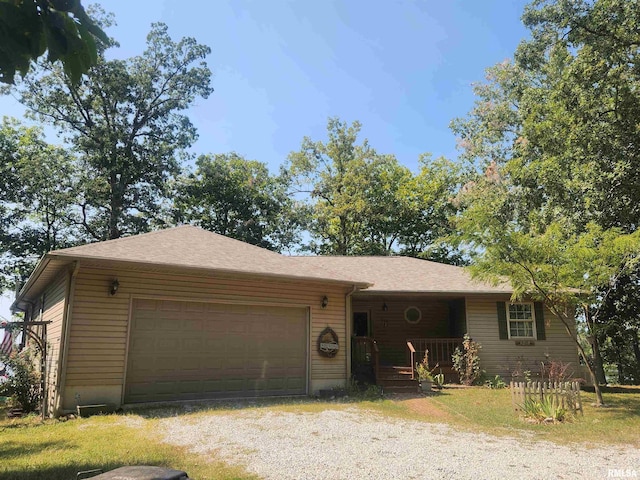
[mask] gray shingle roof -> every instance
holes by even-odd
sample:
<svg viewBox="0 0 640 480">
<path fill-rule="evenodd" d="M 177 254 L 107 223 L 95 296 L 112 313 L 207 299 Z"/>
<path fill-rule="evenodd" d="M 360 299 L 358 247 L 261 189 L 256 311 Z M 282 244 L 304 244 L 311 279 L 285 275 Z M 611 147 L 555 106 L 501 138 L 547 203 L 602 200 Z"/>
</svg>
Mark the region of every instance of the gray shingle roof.
<svg viewBox="0 0 640 480">
<path fill-rule="evenodd" d="M 74 260 L 112 261 L 171 268 L 190 268 L 220 272 L 310 280 L 356 285 L 367 293 L 440 293 L 444 294 L 485 293 L 511 293 L 513 289 L 507 284 L 496 286 L 473 280 L 467 270 L 463 268 L 407 257 L 393 256 L 387 257 L 321 256 L 296 257 L 281 255 L 277 253 L 192 226 L 182 226 L 149 233 L 54 251 L 44 256 L 16 299 L 15 305 L 20 305 L 29 290 L 38 291 L 63 267 Z"/>
<path fill-rule="evenodd" d="M 396 293 L 428 292 L 439 293 L 512 293 L 512 288 L 507 284 L 495 286 L 487 283 L 472 279 L 469 273 L 465 268 L 408 257 L 396 256 L 381 257 L 377 256 L 317 256 L 313 257 L 297 257 L 305 264 L 311 266 L 320 266 L 338 273 L 355 275 L 359 278 L 363 278 L 374 285 L 366 290 L 367 293 L 381 292 Z"/>
<path fill-rule="evenodd" d="M 320 264 L 301 263 L 298 257 L 287 257 L 274 252 L 192 226 L 182 226 L 154 232 L 54 251 L 47 255 L 52 258 L 108 260 L 165 266 L 195 268 L 237 273 L 332 281 L 356 284 L 368 284 L 361 276 L 349 273 L 334 272 L 324 269 Z"/>
</svg>

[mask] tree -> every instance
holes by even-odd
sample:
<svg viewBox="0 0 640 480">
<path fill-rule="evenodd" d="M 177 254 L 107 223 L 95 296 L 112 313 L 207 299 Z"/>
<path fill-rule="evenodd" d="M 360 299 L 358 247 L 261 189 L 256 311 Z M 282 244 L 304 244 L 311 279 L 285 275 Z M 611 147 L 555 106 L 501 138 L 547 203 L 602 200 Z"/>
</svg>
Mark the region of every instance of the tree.
<svg viewBox="0 0 640 480">
<path fill-rule="evenodd" d="M 566 199 L 579 210 L 583 222 L 594 221 L 605 228 L 616 226 L 628 232 L 634 231 L 640 222 L 640 174 L 637 167 L 640 162 L 640 132 L 637 127 L 637 119 L 640 114 L 640 48 L 640 10 L 637 3 L 623 0 L 560 0 L 552 2 L 537 0 L 525 9 L 523 20 L 532 32 L 532 40 L 521 43 L 515 55 L 519 67 L 529 72 L 538 72 L 543 84 L 526 90 L 525 133 L 532 154 L 543 153 L 545 161 L 556 170 L 560 180 L 569 179 L 568 192 L 558 203 Z"/>
<path fill-rule="evenodd" d="M 403 214 L 398 222 L 401 233 L 399 237 L 400 250 L 402 254 L 455 265 L 465 265 L 465 260 L 452 239 L 457 234 L 450 219 L 458 213 L 460 207 L 456 203 L 456 196 L 468 173 L 459 165 L 443 157 L 433 160 L 429 154 L 422 154 L 419 160 L 421 170 L 399 188 L 398 196 L 404 203 Z"/>
<path fill-rule="evenodd" d="M 640 384 L 640 268 L 636 268 L 625 274 L 621 275 L 604 302 L 601 308 L 603 318 L 607 320 L 597 327 L 596 335 L 598 335 L 605 361 L 616 366 L 618 377 L 618 382 L 622 384 L 629 383 Z"/>
<path fill-rule="evenodd" d="M 311 248 L 317 253 L 345 255 L 387 255 L 398 253 L 453 262 L 459 260 L 440 239 L 449 232 L 447 216 L 456 210 L 451 201 L 460 183 L 460 171 L 451 163 L 444 159 L 432 161 L 427 154 L 420 158 L 421 171 L 417 176 L 400 164 L 394 156 L 378 154 L 367 142 L 357 143 L 361 126 L 357 121 L 350 125 L 332 117 L 327 124 L 328 142 L 315 142 L 308 138 L 303 139 L 301 150 L 290 154 L 285 170 L 291 177 L 297 193 L 307 194 L 311 212 L 310 231 L 313 242 Z"/>
<path fill-rule="evenodd" d="M 16 279 L 24 278 L 31 270 L 40 256 L 51 250 L 72 245 L 78 241 L 78 232 L 70 223 L 71 212 L 75 201 L 75 176 L 71 157 L 65 149 L 49 145 L 45 142 L 39 129 L 22 127 L 16 120 L 4 118 L 0 128 L 0 156 L 1 164 L 0 209 L 2 213 L 0 227 L 0 289 L 12 287 Z"/>
<path fill-rule="evenodd" d="M 513 207 L 519 204 L 517 189 L 494 166 L 484 177 L 469 185 L 461 195 L 461 201 L 466 202 L 468 207 L 456 219 L 461 232 L 460 242 L 464 243 L 473 259 L 471 270 L 474 276 L 496 283 L 509 280 L 514 289 L 513 299 L 521 299 L 525 296 L 544 303 L 564 326 L 582 356 L 586 359 L 587 355 L 576 333 L 575 319 L 578 308 L 589 309 L 594 323 L 603 312 L 602 307 L 620 278 L 638 267 L 640 260 L 640 232 L 626 234 L 615 228 L 605 230 L 592 222 L 583 230 L 576 229 L 569 219 L 559 216 L 550 221 L 538 211 L 523 212 Z M 603 404 L 602 395 L 593 365 L 587 363 L 595 387 L 598 404 Z M 601 290 L 604 285 L 609 285 L 609 289 Z"/>
<path fill-rule="evenodd" d="M 638 168 L 640 161 L 640 133 L 637 128 L 637 119 L 640 112 L 639 72 L 640 16 L 637 3 L 614 0 L 601 0 L 593 2 L 534 2 L 525 12 L 523 19 L 532 31 L 533 40 L 519 46 L 516 58 L 524 69 L 540 71 L 540 66 L 550 65 L 545 96 L 549 101 L 540 102 L 530 113 L 527 123 L 540 125 L 538 129 L 530 128 L 528 137 L 538 151 L 544 151 L 547 164 L 555 170 L 552 174 L 562 182 L 568 179 L 567 193 L 559 200 L 575 206 L 574 222 L 581 223 L 593 221 L 605 228 L 616 227 L 627 233 L 636 232 L 640 221 L 640 176 Z M 632 377 L 624 373 L 640 369 L 640 358 L 630 353 L 634 340 L 623 312 L 633 311 L 633 296 L 623 294 L 631 286 L 624 283 L 631 277 L 622 275 L 617 277 L 620 285 L 602 285 L 602 291 L 611 291 L 604 305 L 599 306 L 602 313 L 591 325 L 589 338 L 594 350 L 594 359 L 599 357 L 599 343 L 604 346 L 603 358 L 618 366 L 619 379 Z"/>
<path fill-rule="evenodd" d="M 154 23 L 147 37 L 147 48 L 143 54 L 126 60 L 105 61 L 103 51 L 99 52 L 99 61 L 79 83 L 72 83 L 57 66 L 45 66 L 34 76 L 29 77 L 17 87 L 21 102 L 29 109 L 31 117 L 56 127 L 78 154 L 77 171 L 82 172 L 79 178 L 78 211 L 74 221 L 92 240 L 103 240 L 146 231 L 165 221 L 162 214 L 168 183 L 180 170 L 179 159 L 197 138 L 196 130 L 188 118 L 180 112 L 188 108 L 198 96 L 205 98 L 211 93 L 209 68 L 203 60 L 211 50 L 188 37 L 174 43 L 169 36 L 166 25 Z"/>
<path fill-rule="evenodd" d="M 287 194 L 287 184 L 283 177 L 270 175 L 266 165 L 257 161 L 249 161 L 233 152 L 228 154 L 203 155 L 198 158 L 196 171 L 178 182 L 176 203 L 176 221 L 192 223 L 211 231 L 252 244 L 278 251 L 289 249 L 299 239 L 300 220 L 294 213 L 294 202 Z"/>
<path fill-rule="evenodd" d="M 640 216 L 640 179 L 637 166 L 640 159 L 640 140 L 635 119 L 640 115 L 640 78 L 637 67 L 640 25 L 637 4 L 618 0 L 577 1 L 561 0 L 554 1 L 536 0 L 526 8 L 522 21 L 531 29 L 531 40 L 522 42 L 515 55 L 515 63 L 505 62 L 489 70 L 488 83 L 476 86 L 477 102 L 467 118 L 452 122 L 453 129 L 459 135 L 464 157 L 481 170 L 489 166 L 499 173 L 508 186 L 512 219 L 522 231 L 536 236 L 559 221 L 576 239 L 588 234 L 594 225 L 611 235 L 622 237 L 636 233 Z M 605 318 L 602 302 L 616 291 L 610 280 L 624 278 L 626 273 L 613 263 L 612 278 L 600 277 L 604 281 L 599 290 L 607 293 L 606 298 L 595 294 L 587 311 L 600 313 L 585 316 L 595 361 L 599 358 L 598 340 L 605 324 L 614 332 L 622 327 L 613 317 Z"/>
<path fill-rule="evenodd" d="M 108 39 L 105 34 L 87 15 L 79 0 L 0 0 L 0 82 L 13 84 L 16 71 L 25 77 L 30 67 L 31 63 L 48 51 L 48 61 L 52 63 L 61 60 L 64 70 L 72 83 L 77 83 L 82 75 L 88 71 L 90 67 L 96 64 L 98 58 L 97 54 L 96 39 L 108 44 Z"/>
<path fill-rule="evenodd" d="M 285 169 L 297 187 L 296 193 L 308 193 L 313 201 L 310 231 L 317 243 L 312 247 L 317 253 L 347 255 L 358 253 L 358 240 L 361 230 L 361 213 L 365 206 L 365 201 L 361 194 L 364 191 L 369 178 L 367 174 L 372 160 L 376 155 L 366 140 L 360 145 L 356 145 L 357 137 L 361 127 L 357 121 L 350 126 L 336 118 L 330 118 L 327 127 L 329 139 L 326 143 L 313 141 L 305 136 L 300 151 L 290 153 Z"/>
</svg>

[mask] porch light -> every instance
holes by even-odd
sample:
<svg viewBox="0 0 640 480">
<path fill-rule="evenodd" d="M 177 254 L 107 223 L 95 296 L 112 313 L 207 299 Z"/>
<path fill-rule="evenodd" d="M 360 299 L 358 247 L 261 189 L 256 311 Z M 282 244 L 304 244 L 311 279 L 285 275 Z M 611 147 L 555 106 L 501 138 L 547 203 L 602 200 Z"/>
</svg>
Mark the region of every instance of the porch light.
<svg viewBox="0 0 640 480">
<path fill-rule="evenodd" d="M 385 301 L 382 306 L 382 310 L 383 312 L 387 312 L 388 310 L 388 306 Z"/>
<path fill-rule="evenodd" d="M 328 298 L 325 294 L 325 297 L 324 295 L 321 302 L 321 306 L 323 309 L 327 307 L 328 303 Z"/>
<path fill-rule="evenodd" d="M 117 292 L 119 288 L 119 282 L 117 278 L 115 278 L 111 283 L 109 292 L 111 296 L 114 296 Z"/>
</svg>

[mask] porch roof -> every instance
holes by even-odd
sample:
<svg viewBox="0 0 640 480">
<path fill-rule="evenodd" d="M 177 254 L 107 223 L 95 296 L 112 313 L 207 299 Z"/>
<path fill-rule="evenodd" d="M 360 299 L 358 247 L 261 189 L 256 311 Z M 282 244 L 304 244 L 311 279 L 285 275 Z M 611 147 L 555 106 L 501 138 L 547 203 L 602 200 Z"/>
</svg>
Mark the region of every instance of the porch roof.
<svg viewBox="0 0 640 480">
<path fill-rule="evenodd" d="M 508 282 L 498 285 L 493 285 L 489 283 L 473 279 L 466 268 L 438 263 L 410 257 L 396 256 L 309 256 L 298 257 L 301 263 L 326 269 L 345 275 L 355 275 L 374 284 L 361 293 L 368 294 L 375 294 L 386 293 L 390 294 L 413 293 L 453 293 L 457 294 L 468 293 L 479 294 L 483 293 L 510 294 L 514 291 Z"/>
</svg>

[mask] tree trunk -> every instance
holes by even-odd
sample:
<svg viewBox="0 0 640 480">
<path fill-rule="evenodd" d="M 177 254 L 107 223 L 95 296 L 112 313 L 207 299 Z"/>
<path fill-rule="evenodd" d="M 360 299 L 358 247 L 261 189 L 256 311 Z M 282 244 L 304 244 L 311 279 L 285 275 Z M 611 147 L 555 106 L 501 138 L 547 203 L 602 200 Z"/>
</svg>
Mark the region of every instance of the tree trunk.
<svg viewBox="0 0 640 480">
<path fill-rule="evenodd" d="M 616 348 L 616 366 L 618 369 L 618 382 L 621 386 L 625 384 L 624 371 L 624 361 L 622 358 L 622 353 L 624 350 L 624 339 L 619 337 L 615 337 L 611 339 Z"/>
<path fill-rule="evenodd" d="M 596 381 L 600 384 L 606 384 L 607 382 L 606 376 L 604 370 L 602 358 L 598 338 L 595 329 L 595 323 L 588 305 L 584 305 L 583 310 L 590 335 L 589 342 L 592 348 L 593 355 L 593 359 Z M 584 361 L 588 361 L 586 357 Z"/>
<path fill-rule="evenodd" d="M 640 342 L 638 336 L 638 332 L 632 332 L 632 345 L 636 363 L 634 371 L 635 371 L 635 377 L 634 379 L 636 384 L 640 384 Z"/>
<path fill-rule="evenodd" d="M 108 236 L 108 240 L 120 238 L 120 232 L 117 225 L 118 221 L 118 213 L 113 211 L 113 206 L 110 213 L 109 223 Z"/>
<path fill-rule="evenodd" d="M 108 229 L 108 240 L 120 238 L 121 234 L 118 226 L 122 211 L 123 202 L 120 195 L 122 189 L 116 178 L 115 174 L 112 173 L 110 179 L 110 188 L 111 190 L 110 207 Z"/>
<path fill-rule="evenodd" d="M 621 385 L 625 384 L 624 369 L 622 364 L 620 360 L 618 360 L 617 364 L 616 362 L 617 367 L 618 379 L 618 383 Z"/>
<path fill-rule="evenodd" d="M 572 338 L 578 349 L 579 353 L 582 357 L 589 371 L 594 390 L 596 397 L 596 407 L 604 406 L 604 403 L 601 389 L 596 377 L 595 369 L 588 360 L 588 357 L 577 337 L 577 333 L 574 334 L 571 329 L 571 324 L 575 325 L 575 318 L 571 319 L 559 308 L 555 305 L 550 303 L 547 306 L 556 317 L 562 321 L 568 334 Z M 585 307 L 585 315 L 586 313 L 588 307 Z"/>
<path fill-rule="evenodd" d="M 582 356 L 589 371 L 594 388 L 594 390 L 596 397 L 596 406 L 603 406 L 604 404 L 601 388 L 596 376 L 595 370 L 589 361 L 583 348 L 577 340 L 577 337 L 575 340 L 578 347 L 579 352 Z"/>
<path fill-rule="evenodd" d="M 606 375 L 604 370 L 602 356 L 600 350 L 600 343 L 597 335 L 593 335 L 591 345 L 593 353 L 594 368 L 597 380 L 600 384 L 606 385 L 607 383 Z"/>
</svg>

